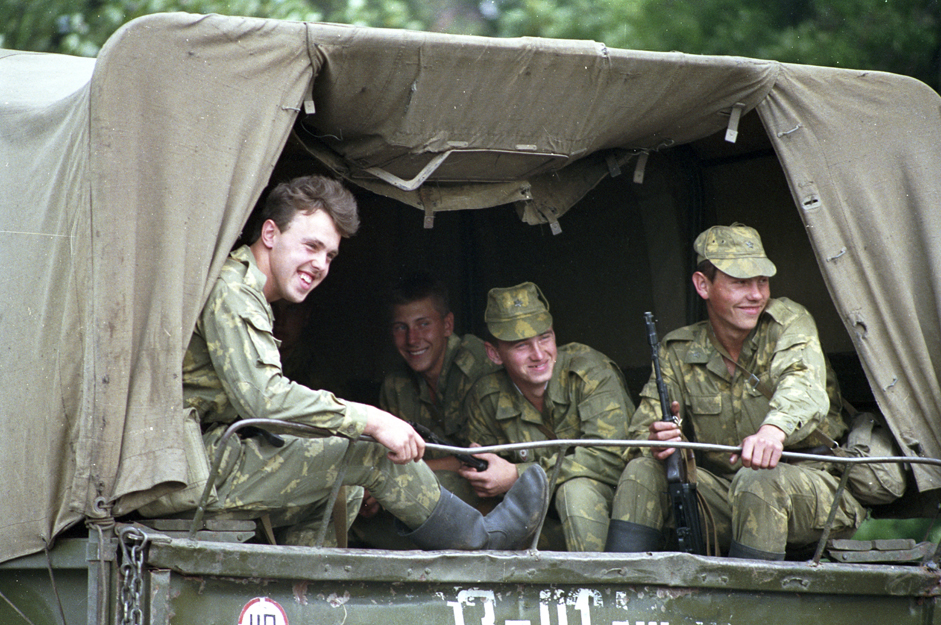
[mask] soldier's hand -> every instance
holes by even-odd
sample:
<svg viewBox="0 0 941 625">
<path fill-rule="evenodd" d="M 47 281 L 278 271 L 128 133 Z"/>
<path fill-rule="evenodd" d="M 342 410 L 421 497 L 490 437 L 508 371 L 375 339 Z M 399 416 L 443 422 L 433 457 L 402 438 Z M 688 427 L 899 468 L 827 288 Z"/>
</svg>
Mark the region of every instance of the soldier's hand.
<svg viewBox="0 0 941 625">
<path fill-rule="evenodd" d="M 363 432 L 390 450 L 387 457 L 396 464 L 405 464 L 411 461 L 419 461 L 423 456 L 425 448 L 425 443 L 421 436 L 407 423 L 391 414 L 373 407 L 368 413 L 366 427 Z"/>
<path fill-rule="evenodd" d="M 462 466 L 457 472 L 471 484 L 476 494 L 481 497 L 493 497 L 506 493 L 512 486 L 518 478 L 518 471 L 516 465 L 495 454 L 490 453 L 474 454 L 474 456 L 488 461 L 488 469 L 478 472 L 474 467 Z"/>
<path fill-rule="evenodd" d="M 786 434 L 780 429 L 772 425 L 762 425 L 757 433 L 743 439 L 741 458 L 743 466 L 755 469 L 770 469 L 775 467 L 780 460 Z M 730 458 L 730 462 L 734 464 L 738 458 L 738 454 L 733 454 Z"/>
<path fill-rule="evenodd" d="M 679 423 L 670 421 L 657 420 L 650 423 L 648 427 L 649 433 L 648 440 L 665 442 L 682 440 L 682 433 Z M 653 456 L 657 459 L 662 461 L 674 453 L 675 448 L 668 448 L 654 447 L 651 448 Z M 679 412 L 679 402 L 673 401 L 671 407 L 674 417 L 678 418 Z"/>
<path fill-rule="evenodd" d="M 381 506 L 368 490 L 365 490 L 363 499 L 359 515 L 365 518 L 370 518 L 379 512 L 381 508 Z"/>
</svg>

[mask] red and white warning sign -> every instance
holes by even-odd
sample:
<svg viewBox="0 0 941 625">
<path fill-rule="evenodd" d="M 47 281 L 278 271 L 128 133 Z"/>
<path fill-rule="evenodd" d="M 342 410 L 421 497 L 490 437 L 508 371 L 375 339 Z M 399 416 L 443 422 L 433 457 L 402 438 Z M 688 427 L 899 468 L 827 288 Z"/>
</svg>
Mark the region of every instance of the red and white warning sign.
<svg viewBox="0 0 941 625">
<path fill-rule="evenodd" d="M 238 625 L 288 625 L 288 620 L 282 607 L 276 602 L 265 597 L 259 597 L 251 600 L 243 607 L 238 621 Z"/>
</svg>

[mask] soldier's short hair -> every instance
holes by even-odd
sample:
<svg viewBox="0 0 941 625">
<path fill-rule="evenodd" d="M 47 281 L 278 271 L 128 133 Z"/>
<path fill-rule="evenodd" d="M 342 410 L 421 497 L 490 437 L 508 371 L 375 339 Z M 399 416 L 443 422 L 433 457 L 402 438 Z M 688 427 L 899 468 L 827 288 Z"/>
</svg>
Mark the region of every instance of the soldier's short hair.
<svg viewBox="0 0 941 625">
<path fill-rule="evenodd" d="M 718 270 L 716 266 L 709 260 L 704 260 L 698 264 L 696 271 L 701 273 L 705 275 L 710 282 L 714 282 L 716 274 Z"/>
<path fill-rule="evenodd" d="M 397 306 L 409 304 L 423 299 L 430 298 L 437 312 L 444 318 L 450 311 L 449 292 L 443 281 L 426 271 L 415 271 L 402 276 L 390 287 L 389 300 L 390 313 Z"/>
<path fill-rule="evenodd" d="M 282 232 L 286 230 L 297 213 L 310 214 L 320 209 L 330 216 L 338 232 L 342 237 L 347 238 L 355 234 L 360 224 L 356 200 L 350 191 L 338 181 L 321 175 L 311 175 L 295 178 L 288 182 L 280 183 L 271 191 L 259 216 L 255 230 L 250 241 L 255 242 L 261 234 L 261 225 L 270 218 Z"/>
</svg>

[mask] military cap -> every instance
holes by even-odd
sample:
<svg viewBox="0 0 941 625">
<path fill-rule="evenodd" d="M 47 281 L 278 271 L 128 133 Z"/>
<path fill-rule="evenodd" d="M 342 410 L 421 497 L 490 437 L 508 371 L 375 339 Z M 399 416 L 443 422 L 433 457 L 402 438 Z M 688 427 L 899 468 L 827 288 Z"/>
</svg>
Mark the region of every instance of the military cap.
<svg viewBox="0 0 941 625">
<path fill-rule="evenodd" d="M 761 276 L 770 277 L 776 275 L 776 267 L 766 256 L 760 237 L 755 229 L 738 223 L 734 223 L 730 226 L 714 226 L 699 234 L 694 243 L 694 249 L 697 254 L 697 263 L 707 260 L 711 261 L 716 268 L 734 278 L 745 279 Z"/>
<path fill-rule="evenodd" d="M 515 341 L 527 339 L 544 333 L 552 327 L 552 321 L 547 300 L 538 287 L 533 282 L 525 282 L 512 287 L 491 289 L 488 294 L 488 300 L 485 312 L 485 321 L 490 332 L 495 338 L 505 341 Z"/>
</svg>

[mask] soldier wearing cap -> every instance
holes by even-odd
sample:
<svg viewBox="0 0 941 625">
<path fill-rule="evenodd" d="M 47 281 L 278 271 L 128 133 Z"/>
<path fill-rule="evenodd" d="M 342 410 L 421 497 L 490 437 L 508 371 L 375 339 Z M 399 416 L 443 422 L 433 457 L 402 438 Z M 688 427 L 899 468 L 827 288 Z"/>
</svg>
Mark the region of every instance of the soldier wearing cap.
<svg viewBox="0 0 941 625">
<path fill-rule="evenodd" d="M 619 439 L 625 437 L 633 407 L 617 365 L 601 353 L 577 342 L 557 347 L 548 302 L 536 285 L 530 282 L 489 291 L 485 318 L 490 336 L 485 345 L 489 359 L 505 368 L 483 377 L 472 388 L 466 404 L 469 417 L 470 438 L 475 444 L 487 445 L 558 439 Z M 627 456 L 624 448 L 578 448 L 570 450 L 563 461 L 554 498 L 567 549 L 574 551 L 600 550 L 605 546 L 611 500 Z M 519 451 L 506 458 L 490 454 L 479 454 L 490 462 L 487 471 L 460 470 L 481 497 L 502 495 L 528 467 L 537 464 L 547 470 L 555 466 L 558 449 L 538 448 Z"/>
<path fill-rule="evenodd" d="M 680 424 L 662 420 L 654 375 L 641 393 L 642 400 L 632 420 L 630 437 L 668 442 L 681 439 L 681 430 L 698 442 L 742 446 L 741 454 L 705 453 L 698 459 L 697 488 L 708 504 L 722 551 L 731 557 L 783 560 L 786 549 L 809 546 L 818 540 L 840 481 L 820 463 L 780 463 L 782 449 L 806 448 L 839 437 L 846 428 L 840 416 L 841 401 L 838 386 L 821 347 L 814 320 L 805 308 L 787 298 L 771 299 L 769 281 L 777 269 L 766 256 L 758 233 L 747 225 L 715 226 L 700 234 L 693 245 L 700 264 L 692 277 L 695 289 L 706 304 L 708 320 L 670 332 L 662 341 L 660 355 L 663 377 Z M 663 460 L 676 450 L 657 447 L 632 460 L 622 475 L 614 502 L 607 551 L 651 551 L 663 548 L 664 530 L 672 524 Z M 834 530 L 836 536 L 852 534 L 866 515 L 863 507 L 847 492 L 837 512 Z M 761 383 L 752 384 L 752 373 Z"/>
</svg>

